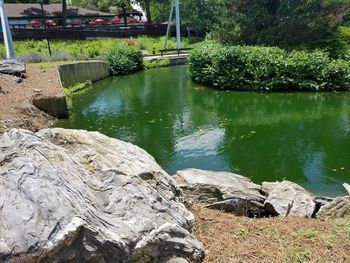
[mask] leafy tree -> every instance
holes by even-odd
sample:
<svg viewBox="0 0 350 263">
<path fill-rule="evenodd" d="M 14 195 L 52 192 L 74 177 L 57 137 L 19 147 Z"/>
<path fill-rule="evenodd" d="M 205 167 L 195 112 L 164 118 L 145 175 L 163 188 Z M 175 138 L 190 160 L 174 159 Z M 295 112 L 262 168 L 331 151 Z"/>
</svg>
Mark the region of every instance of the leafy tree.
<svg viewBox="0 0 350 263">
<path fill-rule="evenodd" d="M 223 13 L 223 0 L 180 0 L 181 24 L 184 26 L 192 28 L 201 31 L 207 32 L 215 28 L 218 23 L 219 19 Z M 153 19 L 163 21 L 167 20 L 169 15 L 171 3 L 174 0 L 159 0 L 153 2 L 151 6 L 151 10 Z"/>
<path fill-rule="evenodd" d="M 218 24 L 219 20 L 223 14 L 223 0 L 185 0 L 181 2 L 181 10 L 182 24 L 189 27 L 194 28 L 200 31 L 208 32 L 215 28 Z"/>
<path fill-rule="evenodd" d="M 127 26 L 127 18 L 126 13 L 127 9 L 131 6 L 129 0 L 115 0 L 115 2 L 116 6 L 122 10 L 124 21 L 124 25 Z"/>
<path fill-rule="evenodd" d="M 259 1 L 251 0 L 224 0 L 224 12 L 221 17 L 219 25 L 213 36 L 222 42 L 231 43 L 259 44 L 278 45 L 294 45 L 314 40 L 320 39 L 335 31 L 337 27 L 343 23 L 350 11 L 350 1 L 346 0 L 263 0 Z"/>
<path fill-rule="evenodd" d="M 145 11 L 146 13 L 146 17 L 148 22 L 151 23 L 152 23 L 151 6 L 151 0 L 140 0 L 139 3 Z"/>
</svg>

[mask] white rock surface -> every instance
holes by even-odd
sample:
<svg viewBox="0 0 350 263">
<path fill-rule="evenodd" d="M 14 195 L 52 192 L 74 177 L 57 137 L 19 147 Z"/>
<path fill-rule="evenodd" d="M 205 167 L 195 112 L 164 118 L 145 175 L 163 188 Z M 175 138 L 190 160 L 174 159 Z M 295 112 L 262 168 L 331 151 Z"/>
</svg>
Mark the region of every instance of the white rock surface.
<svg viewBox="0 0 350 263">
<path fill-rule="evenodd" d="M 343 184 L 343 185 L 346 190 L 350 196 L 350 185 L 346 183 Z"/>
<path fill-rule="evenodd" d="M 284 216 L 287 215 L 288 207 L 290 206 L 289 216 L 295 216 L 310 217 L 313 215 L 316 205 L 314 201 L 314 197 L 302 187 L 292 182 L 287 181 L 283 181 L 283 182 L 271 184 L 267 187 L 269 194 L 265 202 L 265 208 L 271 213 L 275 215 L 280 215 Z"/>
<path fill-rule="evenodd" d="M 193 216 L 178 200 L 179 190 L 172 180 L 156 163 L 152 157 L 143 150 L 133 145 L 92 132 L 58 129 L 46 129 L 35 134 L 29 131 L 14 129 L 5 133 L 0 139 L 0 262 L 136 262 L 200 262 L 204 256 L 203 247 L 189 232 L 193 221 Z"/>
<path fill-rule="evenodd" d="M 186 169 L 178 171 L 174 177 L 180 187 L 184 192 L 186 201 L 199 203 L 209 208 L 219 209 L 231 212 L 237 215 L 245 215 L 249 216 L 258 215 L 262 215 L 265 211 L 263 205 L 265 198 L 261 193 L 261 186 L 254 184 L 249 178 L 239 175 L 227 172 L 218 172 L 195 169 Z"/>
</svg>

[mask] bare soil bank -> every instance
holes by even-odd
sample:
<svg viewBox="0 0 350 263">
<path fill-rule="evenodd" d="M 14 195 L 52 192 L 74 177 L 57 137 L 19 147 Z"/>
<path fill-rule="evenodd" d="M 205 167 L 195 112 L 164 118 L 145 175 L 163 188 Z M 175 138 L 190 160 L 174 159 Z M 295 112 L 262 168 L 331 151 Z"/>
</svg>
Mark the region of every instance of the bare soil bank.
<svg viewBox="0 0 350 263">
<path fill-rule="evenodd" d="M 44 128 L 49 127 L 52 123 L 54 119 L 38 109 L 32 104 L 32 99 L 36 96 L 40 95 L 47 96 L 53 96 L 62 94 L 58 76 L 56 72 L 56 64 L 45 65 L 43 64 L 28 64 L 26 67 L 27 72 L 26 77 L 21 83 L 17 83 L 11 76 L 4 75 L 0 75 L 0 135 L 6 130 L 12 128 L 23 128 L 35 131 Z"/>
</svg>

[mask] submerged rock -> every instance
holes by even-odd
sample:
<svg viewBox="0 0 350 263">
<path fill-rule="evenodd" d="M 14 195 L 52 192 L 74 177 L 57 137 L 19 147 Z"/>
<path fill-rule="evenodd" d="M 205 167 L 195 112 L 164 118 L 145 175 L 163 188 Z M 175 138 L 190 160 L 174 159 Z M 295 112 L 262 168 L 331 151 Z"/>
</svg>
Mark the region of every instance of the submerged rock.
<svg viewBox="0 0 350 263">
<path fill-rule="evenodd" d="M 334 200 L 323 206 L 320 209 L 316 215 L 316 218 L 320 219 L 337 218 L 350 217 L 350 199 L 349 195 L 344 197 L 338 197 L 334 199 Z"/>
<path fill-rule="evenodd" d="M 224 210 L 239 215 L 245 215 L 250 216 L 257 215 L 261 215 L 265 213 L 263 205 L 265 198 L 261 193 L 261 186 L 254 184 L 249 178 L 239 175 L 227 172 L 218 172 L 195 169 L 187 169 L 178 171 L 174 177 L 180 187 L 184 192 L 186 201 L 199 203 L 209 208 Z"/>
<path fill-rule="evenodd" d="M 315 209 L 314 197 L 302 187 L 294 183 L 288 181 L 284 181 L 279 183 L 273 183 L 267 187 L 269 194 L 265 202 L 265 208 L 271 213 L 275 215 L 311 217 Z"/>
<path fill-rule="evenodd" d="M 4 133 L 0 140 L 0 262 L 160 262 L 200 262 L 204 256 L 203 247 L 189 232 L 193 223 L 193 216 L 178 200 L 179 190 L 172 180 L 156 163 L 152 157 L 143 150 L 133 145 L 93 132 L 58 129 L 46 129 L 35 134 L 29 131 L 14 129 Z"/>
</svg>

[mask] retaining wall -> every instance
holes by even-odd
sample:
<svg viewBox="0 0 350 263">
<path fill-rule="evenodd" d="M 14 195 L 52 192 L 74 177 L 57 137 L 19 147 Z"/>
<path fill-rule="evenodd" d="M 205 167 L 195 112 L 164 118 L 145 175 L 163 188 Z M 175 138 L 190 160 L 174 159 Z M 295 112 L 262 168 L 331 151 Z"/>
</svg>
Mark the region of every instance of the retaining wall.
<svg viewBox="0 0 350 263">
<path fill-rule="evenodd" d="M 59 74 L 61 83 L 63 88 L 68 88 L 66 87 L 72 86 L 78 83 L 83 83 L 89 80 L 93 82 L 106 78 L 110 75 L 108 64 L 104 62 L 98 61 L 90 61 L 86 62 L 81 62 L 69 64 L 59 65 L 58 70 Z"/>
</svg>

